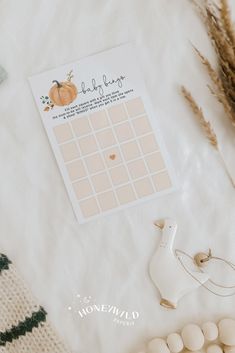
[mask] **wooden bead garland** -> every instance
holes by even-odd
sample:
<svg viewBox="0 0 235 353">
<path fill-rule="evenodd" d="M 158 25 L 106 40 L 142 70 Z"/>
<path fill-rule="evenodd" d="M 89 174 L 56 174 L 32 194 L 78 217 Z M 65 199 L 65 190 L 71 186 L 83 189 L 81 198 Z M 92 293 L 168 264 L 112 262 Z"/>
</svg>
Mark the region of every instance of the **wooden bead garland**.
<svg viewBox="0 0 235 353">
<path fill-rule="evenodd" d="M 173 333 L 169 335 L 168 336 L 166 342 L 169 348 L 170 352 L 174 353 L 178 353 L 182 351 L 184 347 L 184 345 L 183 341 L 181 337 L 178 333 Z"/>
<path fill-rule="evenodd" d="M 227 318 L 219 321 L 218 325 L 212 322 L 204 322 L 200 328 L 198 325 L 192 324 L 188 324 L 182 329 L 181 334 L 177 333 L 172 333 L 167 336 L 166 341 L 162 338 L 155 338 L 148 343 L 147 353 L 179 353 L 185 350 L 192 352 L 196 352 L 201 350 L 205 344 L 209 344 L 206 348 L 206 353 L 235 353 L 235 320 Z M 220 344 L 217 342 L 218 340 Z"/>
<path fill-rule="evenodd" d="M 229 346 L 234 346 L 235 344 L 235 320 L 229 319 L 224 319 L 220 321 L 218 325 L 219 331 L 219 338 L 222 344 Z"/>
<path fill-rule="evenodd" d="M 223 349 L 224 353 L 235 353 L 235 346 L 227 346 L 225 345 Z"/>
<path fill-rule="evenodd" d="M 205 338 L 205 340 L 210 341 L 215 341 L 218 337 L 218 328 L 216 324 L 212 322 L 204 322 L 201 328 Z"/>
<path fill-rule="evenodd" d="M 148 352 L 151 353 L 159 352 L 164 353 L 170 353 L 170 351 L 167 345 L 165 340 L 160 338 L 156 338 L 152 340 L 151 340 L 148 345 Z"/>
<path fill-rule="evenodd" d="M 184 343 L 184 345 L 188 350 L 193 351 L 199 351 L 203 346 L 205 342 L 204 336 L 202 331 L 200 327 L 194 324 L 187 324 L 183 329 L 181 333 L 182 338 Z"/>
<path fill-rule="evenodd" d="M 223 351 L 221 347 L 222 346 L 220 346 L 216 344 L 212 344 L 208 346 L 206 350 L 206 353 L 223 353 Z"/>
</svg>

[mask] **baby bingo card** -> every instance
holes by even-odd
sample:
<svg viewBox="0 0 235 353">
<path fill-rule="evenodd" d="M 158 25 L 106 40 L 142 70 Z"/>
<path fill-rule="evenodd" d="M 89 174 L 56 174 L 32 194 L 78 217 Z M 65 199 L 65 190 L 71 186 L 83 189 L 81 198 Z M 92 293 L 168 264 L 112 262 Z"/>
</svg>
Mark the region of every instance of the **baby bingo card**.
<svg viewBox="0 0 235 353">
<path fill-rule="evenodd" d="M 82 223 L 94 218 L 144 201 L 170 191 L 174 188 L 172 174 L 158 130 L 153 126 L 158 117 L 152 111 L 150 104 L 137 62 L 137 54 L 133 45 L 127 44 L 52 70 L 30 78 L 30 82 L 37 105 L 44 125 L 78 221 Z"/>
</svg>

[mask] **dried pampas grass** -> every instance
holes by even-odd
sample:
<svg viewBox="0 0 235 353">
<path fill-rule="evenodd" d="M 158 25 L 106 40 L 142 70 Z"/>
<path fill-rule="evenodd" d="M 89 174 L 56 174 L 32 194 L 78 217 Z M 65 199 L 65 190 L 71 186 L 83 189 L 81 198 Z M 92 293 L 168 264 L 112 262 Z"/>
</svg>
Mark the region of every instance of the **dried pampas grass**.
<svg viewBox="0 0 235 353">
<path fill-rule="evenodd" d="M 212 84 L 208 86 L 211 92 L 223 106 L 225 112 L 234 126 L 235 126 L 235 30 L 227 0 L 210 1 L 206 0 L 192 0 L 198 10 L 201 17 L 206 27 L 209 36 L 216 53 L 217 63 L 217 69 L 213 68 L 208 59 L 197 49 L 195 49 L 201 61 L 205 67 L 210 77 Z"/>
<path fill-rule="evenodd" d="M 220 151 L 218 140 L 216 135 L 210 123 L 205 119 L 204 114 L 202 108 L 200 108 L 194 99 L 189 91 L 183 86 L 182 85 L 181 90 L 183 95 L 187 101 L 195 115 L 203 131 L 211 145 L 216 149 L 227 174 L 234 188 L 235 186 L 235 182 L 230 174 L 222 154 Z"/>
<path fill-rule="evenodd" d="M 235 128 L 235 30 L 232 21 L 228 3 L 228 0 L 191 0 L 194 4 L 200 15 L 206 27 L 210 39 L 215 50 L 217 61 L 217 65 L 216 70 L 207 58 L 195 47 L 193 47 L 205 68 L 210 78 L 211 82 L 208 86 L 210 91 L 223 106 L 225 113 Z M 183 95 L 189 104 L 200 124 L 206 136 L 210 143 L 217 151 L 220 157 L 222 163 L 234 187 L 235 187 L 235 182 L 230 174 L 219 147 L 218 140 L 216 135 L 210 123 L 205 119 L 203 111 L 197 104 L 189 91 L 184 86 L 181 89 Z"/>
<path fill-rule="evenodd" d="M 181 90 L 183 95 L 188 102 L 199 122 L 205 134 L 211 145 L 217 149 L 218 149 L 218 142 L 217 137 L 214 131 L 211 126 L 210 122 L 206 121 L 204 114 L 202 110 L 197 104 L 189 91 L 187 91 L 185 87 L 182 86 Z"/>
</svg>

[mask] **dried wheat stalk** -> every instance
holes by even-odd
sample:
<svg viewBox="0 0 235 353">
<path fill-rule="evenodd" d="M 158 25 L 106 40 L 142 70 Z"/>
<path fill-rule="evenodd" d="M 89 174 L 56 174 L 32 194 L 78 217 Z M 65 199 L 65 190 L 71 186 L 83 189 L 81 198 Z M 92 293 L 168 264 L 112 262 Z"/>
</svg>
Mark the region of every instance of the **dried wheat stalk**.
<svg viewBox="0 0 235 353">
<path fill-rule="evenodd" d="M 199 122 L 203 130 L 211 145 L 218 149 L 218 141 L 215 133 L 211 126 L 210 122 L 206 121 L 202 110 L 197 104 L 191 94 L 186 88 L 182 86 L 181 90 L 182 90 L 183 95 L 188 102 Z"/>
<path fill-rule="evenodd" d="M 222 154 L 221 154 L 217 137 L 212 127 L 211 126 L 210 122 L 205 119 L 204 114 L 202 108 L 200 108 L 191 94 L 183 85 L 181 89 L 183 95 L 187 101 L 196 117 L 197 117 L 199 123 L 202 128 L 203 131 L 210 143 L 217 151 L 222 163 L 229 178 L 233 186 L 234 188 L 235 186 L 235 182 L 230 174 Z"/>
<path fill-rule="evenodd" d="M 205 56 L 197 49 L 195 49 L 201 61 L 205 67 L 209 75 L 212 82 L 212 87 L 209 86 L 210 90 L 213 94 L 223 106 L 226 113 L 234 126 L 235 126 L 235 30 L 232 21 L 228 3 L 228 0 L 218 0 L 219 6 L 216 1 L 201 0 L 192 0 L 198 10 L 201 17 L 204 23 L 216 53 L 217 61 L 217 67 L 215 70 L 213 67 Z"/>
</svg>

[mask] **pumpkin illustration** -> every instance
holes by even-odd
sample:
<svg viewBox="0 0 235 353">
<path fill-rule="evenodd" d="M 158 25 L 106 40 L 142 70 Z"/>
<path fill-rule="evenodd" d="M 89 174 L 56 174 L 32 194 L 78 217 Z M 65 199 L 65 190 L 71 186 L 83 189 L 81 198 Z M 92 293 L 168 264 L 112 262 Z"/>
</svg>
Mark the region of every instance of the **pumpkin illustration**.
<svg viewBox="0 0 235 353">
<path fill-rule="evenodd" d="M 76 98 L 78 93 L 77 91 L 77 87 L 73 83 L 69 81 L 65 81 L 59 82 L 56 79 L 51 82 L 55 83 L 51 88 L 49 92 L 49 96 L 51 100 L 55 105 L 59 106 L 63 106 L 68 105 L 73 102 Z"/>
</svg>

